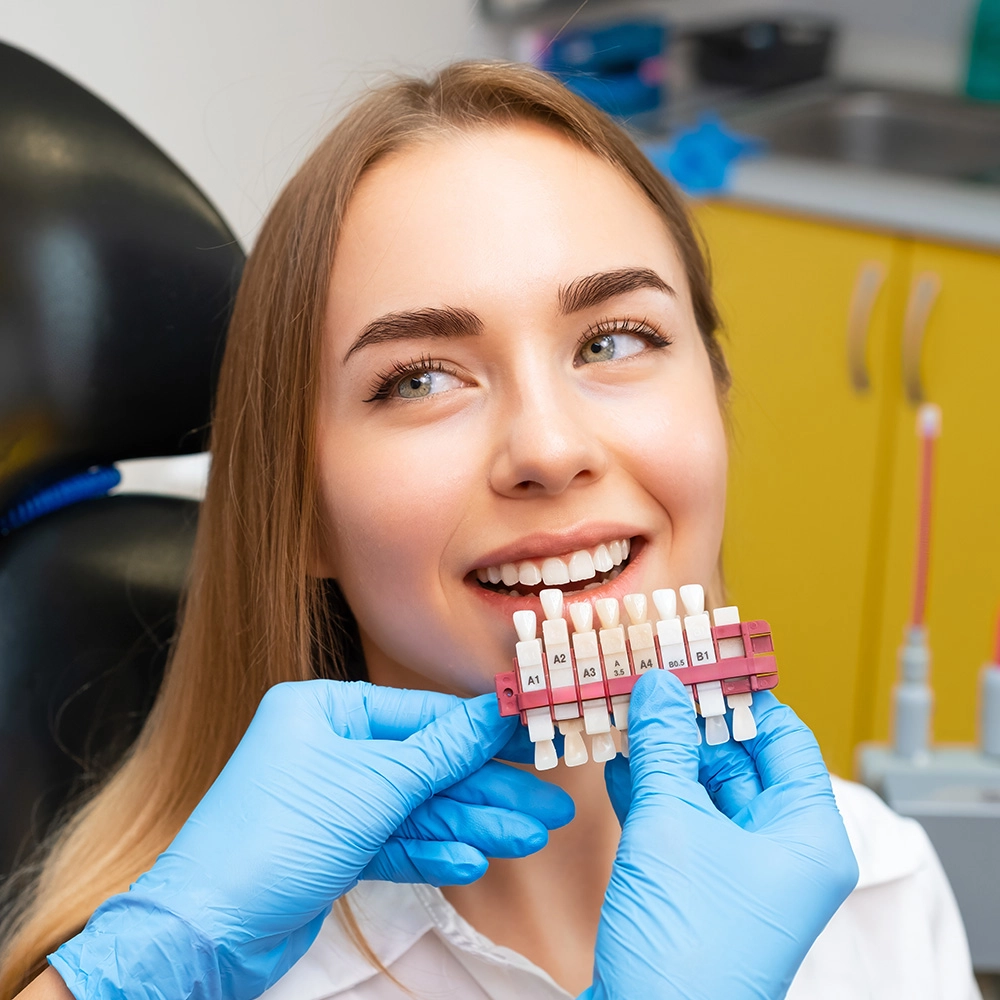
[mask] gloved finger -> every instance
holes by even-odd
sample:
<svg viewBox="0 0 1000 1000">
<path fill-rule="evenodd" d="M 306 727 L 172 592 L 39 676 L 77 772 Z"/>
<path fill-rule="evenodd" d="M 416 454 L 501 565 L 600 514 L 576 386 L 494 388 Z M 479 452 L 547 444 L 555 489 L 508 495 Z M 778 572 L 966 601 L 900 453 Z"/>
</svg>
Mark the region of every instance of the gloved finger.
<svg viewBox="0 0 1000 1000">
<path fill-rule="evenodd" d="M 741 743 L 731 740 L 725 743 L 713 746 L 702 744 L 699 779 L 706 789 L 716 807 L 727 817 L 732 818 L 757 797 L 762 792 L 762 784 L 753 759 Z"/>
<path fill-rule="evenodd" d="M 779 703 L 769 691 L 754 695 L 754 714 L 757 725 L 757 736 L 743 744 L 755 765 L 764 789 L 789 782 L 816 782 L 829 789 L 829 775 L 814 735 L 789 707 Z"/>
<path fill-rule="evenodd" d="M 548 840 L 548 832 L 545 826 L 536 819 L 519 812 L 489 806 L 464 803 L 441 796 L 434 796 L 414 809 L 392 835 L 407 840 L 421 840 L 464 843 L 491 857 L 521 857 L 534 853 L 544 847 Z"/>
<path fill-rule="evenodd" d="M 482 876 L 488 868 L 488 861 L 481 852 L 466 844 L 419 840 L 412 841 L 394 837 L 388 840 L 364 870 L 359 879 L 396 882 L 423 883 L 437 886 L 470 884 Z"/>
<path fill-rule="evenodd" d="M 387 687 L 380 685 L 365 684 L 362 690 L 364 705 L 370 728 L 370 739 L 403 740 L 423 728 L 435 719 L 454 709 L 463 700 L 456 696 L 437 692 Z"/>
<path fill-rule="evenodd" d="M 620 825 L 624 826 L 631 800 L 632 792 L 632 783 L 628 760 L 621 754 L 609 760 L 605 765 L 604 774 L 606 789 Z"/>
<path fill-rule="evenodd" d="M 479 769 L 507 743 L 518 721 L 518 717 L 501 717 L 495 695 L 486 694 L 469 700 L 460 700 L 457 706 L 401 742 L 395 758 L 407 774 L 398 776 L 397 787 L 415 797 L 411 807 L 459 781 Z"/>
<path fill-rule="evenodd" d="M 673 779 L 672 793 L 686 798 L 693 793 L 700 799 L 704 791 L 698 782 L 701 739 L 689 696 L 681 682 L 668 671 L 652 670 L 640 677 L 632 691 L 629 714 L 629 764 L 634 794 L 642 783 L 652 774 Z"/>
<path fill-rule="evenodd" d="M 574 817 L 575 807 L 572 797 L 561 788 L 530 773 L 493 760 L 488 762 L 479 770 L 439 793 L 435 798 L 444 797 L 471 804 L 499 807 L 532 816 L 551 830 L 563 826 Z"/>
</svg>

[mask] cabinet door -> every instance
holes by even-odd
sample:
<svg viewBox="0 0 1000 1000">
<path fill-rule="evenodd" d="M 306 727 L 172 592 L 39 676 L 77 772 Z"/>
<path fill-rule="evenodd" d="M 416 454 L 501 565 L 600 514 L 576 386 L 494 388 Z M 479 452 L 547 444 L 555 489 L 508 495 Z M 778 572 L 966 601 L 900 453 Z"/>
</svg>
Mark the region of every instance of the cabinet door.
<svg viewBox="0 0 1000 1000">
<path fill-rule="evenodd" d="M 932 655 L 932 678 L 936 699 L 934 729 L 936 741 L 966 741 L 974 738 L 978 671 L 989 658 L 1000 595 L 1000 255 L 917 243 L 911 247 L 910 287 L 929 274 L 938 276 L 941 286 L 925 324 L 919 370 L 926 399 L 942 406 L 942 435 L 937 445 L 927 619 Z M 911 611 L 917 515 L 918 450 L 915 427 L 916 407 L 907 401 L 902 375 L 901 331 L 890 336 L 888 379 L 894 383 L 893 434 L 895 441 L 886 525 L 885 601 L 875 659 L 877 666 L 876 694 L 863 736 L 885 738 L 889 732 L 890 692 L 896 677 L 896 653 Z"/>
<path fill-rule="evenodd" d="M 893 296 L 893 261 L 898 245 L 891 237 L 714 203 L 695 210 L 712 254 L 716 293 L 726 331 L 723 341 L 732 372 L 730 478 L 724 560 L 728 592 L 745 617 L 763 617 L 772 623 L 781 678 L 778 694 L 815 730 L 829 767 L 845 775 L 851 773 L 856 701 L 865 700 L 858 688 L 861 627 L 872 526 L 880 410 L 885 389 L 880 376 Z M 872 381 L 867 392 L 854 389 L 847 369 L 849 312 L 861 269 L 869 262 L 878 262 L 886 276 L 869 316 L 861 315 L 862 352 Z"/>
</svg>

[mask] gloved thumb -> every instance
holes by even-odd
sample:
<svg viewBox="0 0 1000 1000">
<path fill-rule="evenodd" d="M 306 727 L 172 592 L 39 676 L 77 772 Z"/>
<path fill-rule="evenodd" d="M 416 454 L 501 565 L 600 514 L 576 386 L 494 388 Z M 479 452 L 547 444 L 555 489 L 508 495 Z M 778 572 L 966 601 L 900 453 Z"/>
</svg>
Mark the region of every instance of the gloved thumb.
<svg viewBox="0 0 1000 1000">
<path fill-rule="evenodd" d="M 629 766 L 634 794 L 640 793 L 642 786 L 654 776 L 661 779 L 666 777 L 701 788 L 698 782 L 700 759 L 699 747 L 701 740 L 697 722 L 689 696 L 682 683 L 667 670 L 652 670 L 638 679 L 631 695 L 629 718 Z"/>
<path fill-rule="evenodd" d="M 410 771 L 410 777 L 416 780 L 412 790 L 415 805 L 472 774 L 493 758 L 508 741 L 518 721 L 517 716 L 501 717 L 495 695 L 483 695 L 460 703 L 400 743 L 401 761 Z"/>
</svg>

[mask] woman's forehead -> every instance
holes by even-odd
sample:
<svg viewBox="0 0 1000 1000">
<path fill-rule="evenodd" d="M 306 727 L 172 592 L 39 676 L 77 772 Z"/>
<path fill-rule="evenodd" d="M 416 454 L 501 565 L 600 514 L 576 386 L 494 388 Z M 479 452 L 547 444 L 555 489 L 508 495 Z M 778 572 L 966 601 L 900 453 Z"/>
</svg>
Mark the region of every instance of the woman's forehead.
<svg viewBox="0 0 1000 1000">
<path fill-rule="evenodd" d="M 361 180 L 348 207 L 334 263 L 329 310 L 336 329 L 355 328 L 371 319 L 370 313 L 443 304 L 477 309 L 557 295 L 558 289 L 578 276 L 627 267 L 649 267 L 686 298 L 684 271 L 660 214 L 631 177 L 569 140 L 542 126 L 527 124 L 509 128 L 449 134 L 409 146 L 380 162 Z"/>
</svg>

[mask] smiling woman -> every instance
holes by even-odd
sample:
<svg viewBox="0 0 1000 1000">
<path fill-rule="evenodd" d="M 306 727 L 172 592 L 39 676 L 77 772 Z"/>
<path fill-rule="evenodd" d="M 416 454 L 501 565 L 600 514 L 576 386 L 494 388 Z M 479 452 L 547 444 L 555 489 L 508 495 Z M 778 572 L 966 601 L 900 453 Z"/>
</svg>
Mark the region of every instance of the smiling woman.
<svg viewBox="0 0 1000 1000">
<path fill-rule="evenodd" d="M 425 82 L 405 79 L 368 96 L 342 120 L 285 190 L 265 224 L 245 272 L 227 344 L 212 435 L 213 462 L 181 631 L 154 713 L 122 768 L 54 841 L 34 897 L 26 899 L 0 963 L 0 998 L 40 969 L 44 954 L 69 939 L 52 960 L 77 997 L 206 996 L 374 999 L 417 995 L 491 997 L 782 996 L 810 946 L 854 884 L 858 873 L 815 740 L 785 707 L 761 700 L 758 742 L 700 749 L 687 695 L 658 671 L 639 681 L 629 719 L 634 757 L 599 768 L 558 769 L 560 789 L 489 761 L 508 735 L 487 697 L 430 720 L 458 697 L 486 693 L 511 656 L 513 611 L 539 610 L 542 585 L 563 589 L 566 606 L 699 581 L 722 603 L 718 569 L 725 503 L 726 441 L 722 408 L 728 384 L 704 258 L 677 196 L 619 128 L 550 78 L 524 67 L 462 63 Z M 316 677 L 373 680 L 377 687 L 279 683 Z M 39 977 L 36 998 L 57 996 L 54 970 Z M 828 947 L 820 976 L 840 961 Z M 317 727 L 317 699 L 331 718 Z"/>
</svg>

